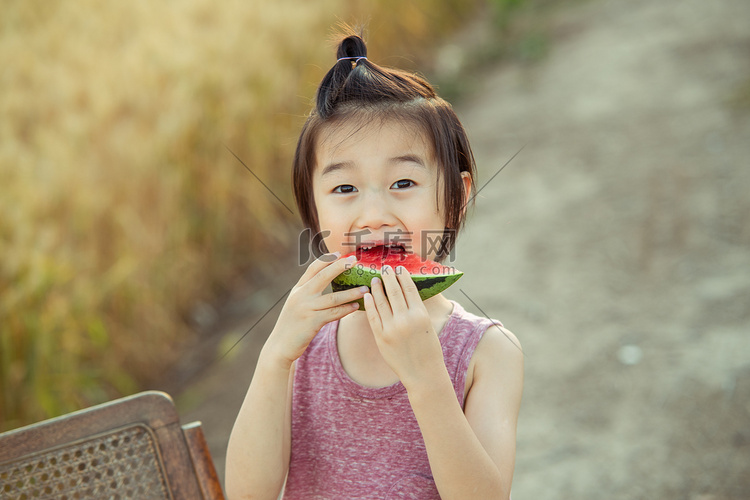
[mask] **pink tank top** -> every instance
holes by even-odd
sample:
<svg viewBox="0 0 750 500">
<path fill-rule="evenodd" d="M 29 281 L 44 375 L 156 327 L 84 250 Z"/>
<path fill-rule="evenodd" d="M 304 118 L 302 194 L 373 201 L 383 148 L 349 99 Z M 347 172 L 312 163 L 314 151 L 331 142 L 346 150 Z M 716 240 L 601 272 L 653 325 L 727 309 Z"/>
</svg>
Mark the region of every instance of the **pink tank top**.
<svg viewBox="0 0 750 500">
<path fill-rule="evenodd" d="M 440 499 L 432 476 L 423 439 L 404 387 L 400 382 L 390 386 L 377 388 L 362 386 L 351 379 L 343 369 L 338 353 L 336 340 L 338 325 L 338 321 L 325 325 L 315 337 L 303 355 L 297 360 L 292 407 L 291 448 L 290 466 L 283 498 L 288 500 L 309 499 Z M 466 375 L 471 357 L 483 334 L 493 322 L 465 311 L 458 303 L 452 301 L 454 308 L 439 336 L 447 369 L 451 377 L 458 401 L 463 406 Z"/>
</svg>

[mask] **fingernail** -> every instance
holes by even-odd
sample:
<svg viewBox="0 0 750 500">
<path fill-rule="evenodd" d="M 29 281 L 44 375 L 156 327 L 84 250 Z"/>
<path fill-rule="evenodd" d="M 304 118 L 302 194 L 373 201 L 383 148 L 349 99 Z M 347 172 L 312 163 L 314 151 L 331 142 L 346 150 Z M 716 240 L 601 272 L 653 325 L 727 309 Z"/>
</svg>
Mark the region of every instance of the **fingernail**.
<svg viewBox="0 0 750 500">
<path fill-rule="evenodd" d="M 367 293 L 369 290 L 370 289 L 366 286 L 360 286 L 359 289 L 360 292 L 363 293 Z"/>
<path fill-rule="evenodd" d="M 342 254 L 338 251 L 334 252 L 332 254 L 335 258 L 339 258 L 341 255 Z"/>
<path fill-rule="evenodd" d="M 347 257 L 346 261 L 350 263 L 352 263 L 356 262 L 357 259 L 355 255 L 350 255 L 352 256 Z"/>
<path fill-rule="evenodd" d="M 374 285 L 380 283 L 380 278 L 376 277 L 373 277 L 371 280 L 371 285 Z"/>
</svg>

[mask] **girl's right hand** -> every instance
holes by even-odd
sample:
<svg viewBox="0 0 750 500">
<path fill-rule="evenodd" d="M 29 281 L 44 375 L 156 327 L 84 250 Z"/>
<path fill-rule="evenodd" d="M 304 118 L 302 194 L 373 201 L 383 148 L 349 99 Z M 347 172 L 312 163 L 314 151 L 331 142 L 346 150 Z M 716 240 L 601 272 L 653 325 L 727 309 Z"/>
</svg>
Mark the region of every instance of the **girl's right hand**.
<svg viewBox="0 0 750 500">
<path fill-rule="evenodd" d="M 323 293 L 332 280 L 354 264 L 357 259 L 353 256 L 343 259 L 336 254 L 325 254 L 310 264 L 305 272 L 290 292 L 277 321 L 263 349 L 269 355 L 285 368 L 290 368 L 293 362 L 300 357 L 317 333 L 325 324 L 341 318 L 358 309 L 358 304 L 350 302 L 363 298 L 364 294 L 369 291 L 368 287 L 355 288 L 327 294 Z"/>
</svg>

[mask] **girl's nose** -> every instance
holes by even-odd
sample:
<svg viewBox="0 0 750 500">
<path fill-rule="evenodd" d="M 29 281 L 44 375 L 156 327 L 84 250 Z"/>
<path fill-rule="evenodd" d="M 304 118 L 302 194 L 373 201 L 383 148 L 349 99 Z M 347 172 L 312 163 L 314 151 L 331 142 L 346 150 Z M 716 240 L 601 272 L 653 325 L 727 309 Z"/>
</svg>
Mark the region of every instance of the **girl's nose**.
<svg viewBox="0 0 750 500">
<path fill-rule="evenodd" d="M 396 218 L 389 203 L 385 198 L 381 192 L 369 192 L 366 196 L 362 196 L 359 204 L 357 218 L 355 223 L 358 229 L 368 229 L 374 231 L 378 230 L 384 227 L 392 226 L 396 223 Z"/>
</svg>

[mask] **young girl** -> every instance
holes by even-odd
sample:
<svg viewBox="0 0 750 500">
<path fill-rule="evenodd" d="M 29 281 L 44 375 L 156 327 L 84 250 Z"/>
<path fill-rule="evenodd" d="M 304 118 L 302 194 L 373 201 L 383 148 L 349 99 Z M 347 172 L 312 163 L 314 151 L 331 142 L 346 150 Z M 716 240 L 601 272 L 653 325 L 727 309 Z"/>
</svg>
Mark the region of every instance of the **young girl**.
<svg viewBox="0 0 750 500">
<path fill-rule="evenodd" d="M 468 313 L 459 304 L 438 295 L 422 302 L 407 270 L 386 268 L 368 287 L 324 294 L 330 281 L 354 263 L 340 255 L 382 245 L 382 251 L 411 251 L 424 258 L 442 261 L 453 247 L 473 185 L 475 168 L 466 133 L 451 108 L 423 78 L 401 71 L 383 68 L 368 60 L 365 43 L 352 33 L 339 43 L 337 61 L 319 85 L 316 104 L 301 132 L 294 164 L 295 197 L 304 221 L 331 251 L 311 264 L 293 288 L 260 355 L 247 395 L 232 431 L 227 454 L 226 488 L 229 498 L 277 499 L 282 491 L 285 499 L 411 498 L 416 499 L 509 499 L 514 466 L 516 425 L 522 392 L 523 356 L 516 338 L 496 322 Z M 444 234 L 442 245 L 433 245 L 424 235 Z M 365 311 L 357 311 L 356 299 L 364 299 Z"/>
</svg>

